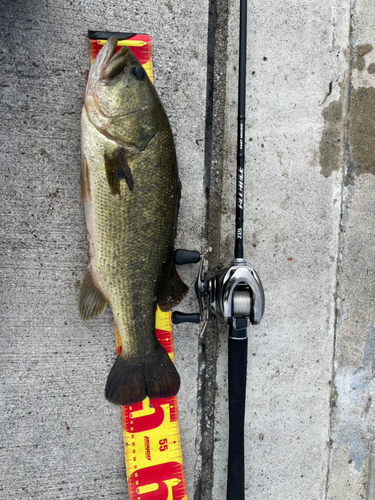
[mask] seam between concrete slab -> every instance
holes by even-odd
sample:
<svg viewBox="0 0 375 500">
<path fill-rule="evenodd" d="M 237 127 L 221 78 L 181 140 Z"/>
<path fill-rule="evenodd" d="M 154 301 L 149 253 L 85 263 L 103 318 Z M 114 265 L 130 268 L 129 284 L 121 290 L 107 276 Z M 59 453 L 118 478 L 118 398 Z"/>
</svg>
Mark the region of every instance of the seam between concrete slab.
<svg viewBox="0 0 375 500">
<path fill-rule="evenodd" d="M 352 181 L 355 174 L 350 146 L 349 127 L 349 115 L 351 99 L 352 69 L 354 60 L 353 43 L 353 30 L 352 19 L 356 4 L 356 0 L 351 3 L 348 40 L 349 38 L 349 43 L 348 68 L 346 76 L 343 81 L 342 87 L 344 122 L 342 138 L 343 158 L 343 163 L 342 167 L 343 171 L 341 188 L 339 232 L 337 246 L 337 255 L 335 277 L 336 281 L 335 298 L 335 312 L 332 356 L 331 375 L 331 387 L 329 401 L 330 407 L 328 437 L 327 450 L 328 448 L 326 480 L 324 500 L 328 500 L 329 489 L 331 474 L 331 464 L 333 439 L 332 441 L 333 427 L 334 409 L 336 405 L 337 394 L 337 390 L 335 382 L 336 374 L 337 335 L 342 319 L 342 297 L 340 289 L 340 270 L 342 273 L 342 264 L 345 241 L 345 222 L 344 211 L 345 207 L 344 192 L 346 186 Z"/>
<path fill-rule="evenodd" d="M 205 147 L 204 160 L 205 164 L 204 181 L 204 188 L 206 200 L 206 223 L 203 229 L 204 233 L 203 236 L 207 241 L 208 233 L 209 207 L 209 199 L 212 159 L 213 116 L 213 96 L 214 88 L 215 66 L 215 27 L 217 16 L 217 0 L 210 0 L 208 16 L 207 63 L 207 78 L 206 101 L 206 112 L 205 135 Z"/>
<path fill-rule="evenodd" d="M 205 140 L 205 161 L 204 188 L 206 199 L 206 222 L 203 232 L 203 236 L 207 246 L 206 259 L 209 269 L 219 264 L 220 248 L 222 169 L 223 165 L 222 157 L 224 130 L 225 89 L 226 83 L 226 61 L 228 20 L 228 0 L 211 0 L 209 6 L 207 57 L 206 127 Z M 197 416 L 200 420 L 201 440 L 199 445 L 201 457 L 201 470 L 195 487 L 194 500 L 211 500 L 213 483 L 214 422 L 216 383 L 217 342 L 218 331 L 215 319 L 212 318 L 200 343 L 200 350 L 198 374 L 198 399 L 201 404 L 201 414 Z"/>
<path fill-rule="evenodd" d="M 215 25 L 217 12 L 216 7 L 216 0 L 209 1 L 208 20 L 207 45 L 207 77 L 206 100 L 205 141 L 204 164 L 204 178 L 203 178 L 206 207 L 205 220 L 205 224 L 203 228 L 203 240 L 207 248 L 209 211 L 209 198 L 211 177 L 212 149 L 213 98 L 214 76 Z M 205 432 L 205 409 L 208 392 L 206 386 L 207 358 L 205 348 L 206 332 L 204 340 L 200 338 L 198 348 L 199 352 L 198 365 L 198 407 L 201 411 L 198 410 L 198 428 L 200 432 L 197 436 L 196 446 L 197 450 L 197 455 L 200 455 L 200 470 L 196 475 L 197 479 L 194 491 L 194 500 L 199 500 L 202 496 L 202 492 L 206 490 L 205 486 L 208 486 L 207 490 L 211 491 L 211 479 L 213 472 L 210 460 L 211 436 Z"/>
</svg>

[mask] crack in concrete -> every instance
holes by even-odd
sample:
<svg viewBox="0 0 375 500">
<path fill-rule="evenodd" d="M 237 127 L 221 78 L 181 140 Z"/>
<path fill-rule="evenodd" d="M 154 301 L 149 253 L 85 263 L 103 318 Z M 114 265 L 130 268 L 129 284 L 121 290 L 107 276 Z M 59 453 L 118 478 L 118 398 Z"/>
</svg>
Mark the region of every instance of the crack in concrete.
<svg viewBox="0 0 375 500">
<path fill-rule="evenodd" d="M 218 264 L 220 255 L 220 238 L 221 216 L 222 160 L 226 75 L 226 59 L 228 28 L 228 0 L 211 0 L 209 7 L 207 59 L 206 129 L 205 142 L 205 164 L 204 187 L 206 198 L 206 222 L 203 232 L 204 239 L 209 247 L 207 256 L 209 269 Z M 217 330 L 216 319 L 211 319 L 200 345 L 200 350 L 198 374 L 199 399 L 201 403 L 201 411 L 198 417 L 200 421 L 201 436 L 200 441 L 197 445 L 200 449 L 201 459 L 201 470 L 195 487 L 194 500 L 211 500 L 213 483 L 214 422 L 216 383 L 217 342 Z"/>
<path fill-rule="evenodd" d="M 327 466 L 324 500 L 328 500 L 328 496 L 331 476 L 331 467 L 333 440 L 333 416 L 338 394 L 335 382 L 336 378 L 337 334 L 342 321 L 342 296 L 340 282 L 340 271 L 342 271 L 342 265 L 345 243 L 345 231 L 348 221 L 348 213 L 344 213 L 344 207 L 348 200 L 345 200 L 344 191 L 346 187 L 353 183 L 355 176 L 355 167 L 352 158 L 352 153 L 350 145 L 349 128 L 349 113 L 351 104 L 352 74 L 355 57 L 354 50 L 355 42 L 354 37 L 353 16 L 356 6 L 356 0 L 353 0 L 350 11 L 349 31 L 350 49 L 350 53 L 348 59 L 348 70 L 342 84 L 342 93 L 343 99 L 342 108 L 345 113 L 343 124 L 343 139 L 342 143 L 343 157 L 343 164 L 344 174 L 342 178 L 340 209 L 340 219 L 337 250 L 337 260 L 335 276 L 336 281 L 335 300 L 336 307 L 335 312 L 333 339 L 332 361 L 331 370 L 331 388 L 329 401 L 330 407 L 327 449 L 326 468 Z"/>
</svg>

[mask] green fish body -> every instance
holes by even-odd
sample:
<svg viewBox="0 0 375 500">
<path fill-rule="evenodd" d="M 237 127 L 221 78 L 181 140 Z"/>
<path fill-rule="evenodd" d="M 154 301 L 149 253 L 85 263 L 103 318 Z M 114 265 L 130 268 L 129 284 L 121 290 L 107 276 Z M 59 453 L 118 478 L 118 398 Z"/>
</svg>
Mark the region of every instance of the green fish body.
<svg viewBox="0 0 375 500">
<path fill-rule="evenodd" d="M 112 310 L 122 343 L 122 351 L 110 372 L 105 391 L 107 399 L 113 403 L 126 405 L 141 401 L 147 396 L 151 398 L 166 397 L 176 394 L 181 383 L 178 374 L 168 355 L 155 337 L 155 310 L 157 302 L 164 311 L 181 299 L 188 289 L 177 275 L 173 261 L 174 241 L 180 191 L 175 150 L 169 122 L 158 96 L 145 71 L 129 49 L 125 46 L 115 55 L 117 40 L 112 37 L 106 43 L 91 67 L 87 84 L 81 123 L 82 165 L 82 198 L 85 208 L 87 234 L 90 256 L 89 268 L 81 287 L 79 307 L 81 318 L 85 320 L 100 315 L 108 303 Z"/>
</svg>

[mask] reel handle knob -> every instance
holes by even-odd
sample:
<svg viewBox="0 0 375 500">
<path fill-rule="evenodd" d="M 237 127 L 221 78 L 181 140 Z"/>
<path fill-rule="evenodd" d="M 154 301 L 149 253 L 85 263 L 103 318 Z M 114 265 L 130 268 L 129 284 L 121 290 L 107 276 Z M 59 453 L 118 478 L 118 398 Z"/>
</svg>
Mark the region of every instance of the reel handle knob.
<svg viewBox="0 0 375 500">
<path fill-rule="evenodd" d="M 200 323 L 200 314 L 198 313 L 191 313 L 193 314 L 184 313 L 177 311 L 176 311 L 172 313 L 172 322 L 175 324 L 185 323 L 189 322 L 194 323 Z"/>
<path fill-rule="evenodd" d="M 179 249 L 175 251 L 174 256 L 175 263 L 178 265 L 182 265 L 192 263 L 198 263 L 201 257 L 200 253 L 197 251 L 181 249 Z"/>
</svg>

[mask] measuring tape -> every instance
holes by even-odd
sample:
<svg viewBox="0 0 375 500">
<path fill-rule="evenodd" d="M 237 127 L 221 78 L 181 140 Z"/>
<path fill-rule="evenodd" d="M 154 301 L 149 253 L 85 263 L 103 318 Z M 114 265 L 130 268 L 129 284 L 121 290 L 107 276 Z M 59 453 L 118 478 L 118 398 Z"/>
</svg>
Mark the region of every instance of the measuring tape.
<svg viewBox="0 0 375 500">
<path fill-rule="evenodd" d="M 147 35 L 141 35 L 137 34 L 129 38 L 123 40 L 119 40 L 116 50 L 116 53 L 124 45 L 128 46 L 138 60 L 140 62 L 147 73 L 151 81 L 153 82 L 152 57 L 152 49 L 150 37 Z M 95 58 L 107 40 L 89 38 L 90 56 L 91 65 Z M 107 33 L 108 37 L 110 37 L 112 33 Z M 100 35 L 104 35 L 102 31 Z M 120 33 L 116 33 L 117 37 Z"/>
<path fill-rule="evenodd" d="M 177 403 L 177 397 L 173 396 L 168 398 L 151 399 L 147 398 L 141 402 L 128 406 L 121 406 L 124 448 L 129 500 L 188 500 L 184 473 L 178 420 Z M 120 49 L 120 45 L 127 45 L 143 66 L 152 82 L 153 81 L 150 37 L 146 35 L 136 35 L 120 42 L 116 51 Z M 174 362 L 172 325 L 170 312 L 163 312 L 157 307 L 155 319 L 155 335 L 170 357 Z M 102 47 L 106 40 L 89 39 L 91 64 Z M 116 352 L 118 356 L 121 352 L 121 340 L 115 323 Z"/>
<path fill-rule="evenodd" d="M 177 398 L 174 396 L 167 398 L 151 399 L 147 398 L 142 402 L 128 406 L 121 406 L 125 460 L 129 495 L 129 500 L 180 500 L 187 499 L 178 421 Z M 156 336 L 173 361 L 174 360 L 171 312 L 163 312 L 157 307 L 155 330 Z M 121 340 L 115 324 L 116 347 L 118 356 L 121 351 Z"/>
</svg>

